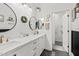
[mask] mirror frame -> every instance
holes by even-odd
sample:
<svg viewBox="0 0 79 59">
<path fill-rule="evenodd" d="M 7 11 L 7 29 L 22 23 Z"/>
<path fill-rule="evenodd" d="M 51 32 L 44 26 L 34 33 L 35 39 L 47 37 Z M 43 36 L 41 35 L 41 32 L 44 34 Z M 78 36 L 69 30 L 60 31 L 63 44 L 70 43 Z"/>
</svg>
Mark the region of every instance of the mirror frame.
<svg viewBox="0 0 79 59">
<path fill-rule="evenodd" d="M 0 29 L 0 32 L 6 32 L 11 30 L 16 26 L 17 22 L 17 17 L 15 13 L 11 7 L 5 3 L 2 4 L 6 5 L 9 9 L 10 8 L 14 14 L 15 18 L 15 22 L 14 26 L 10 29 Z"/>
<path fill-rule="evenodd" d="M 35 29 L 32 29 L 31 24 L 30 26 L 30 21 L 32 18 L 36 18 L 34 19 L 36 20 L 38 19 L 36 17 L 32 16 L 29 21 L 29 26 L 32 31 L 37 29 L 38 28 L 37 23 L 37 21 L 36 21 L 36 25 Z"/>
</svg>

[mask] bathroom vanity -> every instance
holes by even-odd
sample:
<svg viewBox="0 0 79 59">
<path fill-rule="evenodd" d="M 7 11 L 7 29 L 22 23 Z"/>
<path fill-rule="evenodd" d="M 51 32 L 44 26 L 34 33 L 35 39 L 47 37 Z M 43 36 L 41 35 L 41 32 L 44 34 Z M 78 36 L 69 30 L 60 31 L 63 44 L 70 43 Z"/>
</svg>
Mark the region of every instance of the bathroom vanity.
<svg viewBox="0 0 79 59">
<path fill-rule="evenodd" d="M 46 37 L 45 33 L 41 33 L 37 35 L 32 35 L 27 37 L 21 38 L 17 38 L 8 42 L 4 44 L 1 44 L 0 47 L 0 55 L 3 56 L 39 56 L 41 54 L 45 47 L 45 37 L 46 39 L 45 35 Z"/>
</svg>

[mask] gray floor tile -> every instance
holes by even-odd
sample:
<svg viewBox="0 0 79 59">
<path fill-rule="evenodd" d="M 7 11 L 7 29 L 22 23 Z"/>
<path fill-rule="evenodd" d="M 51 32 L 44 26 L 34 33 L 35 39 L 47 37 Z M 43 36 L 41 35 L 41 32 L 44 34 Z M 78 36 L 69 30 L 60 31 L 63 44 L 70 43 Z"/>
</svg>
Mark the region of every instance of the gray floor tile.
<svg viewBox="0 0 79 59">
<path fill-rule="evenodd" d="M 52 51 L 44 50 L 42 54 L 40 55 L 43 56 L 69 56 L 67 52 L 63 51 L 55 50 Z"/>
<path fill-rule="evenodd" d="M 51 56 L 52 55 L 52 51 L 44 50 L 41 55 L 42 56 Z"/>
<path fill-rule="evenodd" d="M 69 56 L 67 52 L 65 51 L 54 50 L 55 54 L 55 56 Z"/>
<path fill-rule="evenodd" d="M 62 42 L 56 41 L 55 40 L 55 45 L 57 45 L 62 46 Z"/>
</svg>

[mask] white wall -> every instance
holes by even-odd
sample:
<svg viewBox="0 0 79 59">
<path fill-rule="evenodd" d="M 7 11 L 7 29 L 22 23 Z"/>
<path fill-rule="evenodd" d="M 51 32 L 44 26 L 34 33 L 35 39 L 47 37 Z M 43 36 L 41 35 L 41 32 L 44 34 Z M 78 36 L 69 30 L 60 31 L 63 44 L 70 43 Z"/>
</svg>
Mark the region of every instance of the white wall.
<svg viewBox="0 0 79 59">
<path fill-rule="evenodd" d="M 55 22 L 53 18 L 53 14 L 51 14 L 51 15 L 48 22 L 49 22 L 49 29 L 46 30 L 44 27 L 44 31 L 45 31 L 47 38 L 46 36 L 47 40 L 46 38 L 46 45 L 45 43 L 46 49 L 51 51 L 53 47 L 53 46 L 55 43 L 55 23 L 54 25 Z"/>
</svg>

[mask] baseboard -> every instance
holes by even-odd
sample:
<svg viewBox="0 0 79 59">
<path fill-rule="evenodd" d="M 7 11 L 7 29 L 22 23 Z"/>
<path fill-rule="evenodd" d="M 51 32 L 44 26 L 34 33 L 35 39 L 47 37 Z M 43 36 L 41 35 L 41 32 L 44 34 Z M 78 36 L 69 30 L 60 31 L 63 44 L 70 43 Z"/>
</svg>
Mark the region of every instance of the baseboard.
<svg viewBox="0 0 79 59">
<path fill-rule="evenodd" d="M 65 51 L 65 49 L 61 46 L 55 45 L 53 48 L 53 49 L 61 51 Z"/>
</svg>

